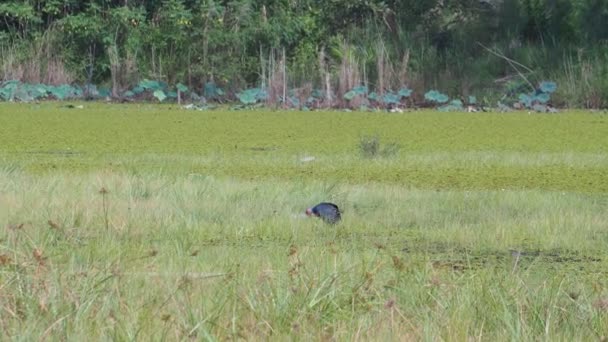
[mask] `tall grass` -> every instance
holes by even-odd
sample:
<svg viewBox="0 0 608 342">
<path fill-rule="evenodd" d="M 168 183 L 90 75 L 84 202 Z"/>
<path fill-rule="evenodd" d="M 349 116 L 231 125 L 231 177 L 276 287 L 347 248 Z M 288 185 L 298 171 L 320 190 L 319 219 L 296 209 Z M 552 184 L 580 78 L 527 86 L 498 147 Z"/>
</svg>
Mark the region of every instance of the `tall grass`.
<svg viewBox="0 0 608 342">
<path fill-rule="evenodd" d="M 30 41 L 25 41 L 0 45 L 0 80 L 19 80 L 30 83 L 42 83 L 56 85 L 70 83 L 74 80 L 73 72 L 69 70 L 61 50 L 60 49 L 60 34 L 56 28 L 51 28 L 39 37 Z"/>
<path fill-rule="evenodd" d="M 0 322 L 2 339 L 249 339 L 258 340 L 292 338 L 302 339 L 407 340 L 506 340 L 587 340 L 600 338 L 608 328 L 605 248 L 608 204 L 603 197 L 539 191 L 437 191 L 371 184 L 350 185 L 322 182 L 300 182 L 248 181 L 191 174 L 176 175 L 159 172 L 128 173 L 111 171 L 76 174 L 61 172 L 35 177 L 12 168 L 0 169 L 0 274 Z M 333 228 L 303 215 L 303 208 L 322 200 L 332 200 L 342 207 L 344 221 Z"/>
</svg>

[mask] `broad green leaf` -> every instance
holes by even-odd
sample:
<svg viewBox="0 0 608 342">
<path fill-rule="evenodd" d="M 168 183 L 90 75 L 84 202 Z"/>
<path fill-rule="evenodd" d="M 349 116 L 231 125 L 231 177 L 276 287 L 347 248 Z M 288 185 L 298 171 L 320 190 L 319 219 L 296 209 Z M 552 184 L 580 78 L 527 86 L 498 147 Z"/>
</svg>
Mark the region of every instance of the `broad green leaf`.
<svg viewBox="0 0 608 342">
<path fill-rule="evenodd" d="M 160 83 L 161 82 L 145 79 L 139 83 L 139 86 L 147 90 L 158 90 L 163 89 L 163 88 Z"/>
<path fill-rule="evenodd" d="M 176 87 L 181 93 L 185 93 L 188 92 L 188 87 L 185 85 L 181 83 L 178 83 L 176 86 Z"/>
<path fill-rule="evenodd" d="M 396 94 L 389 92 L 388 92 L 384 94 L 383 99 L 382 99 L 385 104 L 396 104 L 400 102 L 400 96 L 399 96 Z"/>
<path fill-rule="evenodd" d="M 540 87 L 539 88 L 542 92 L 547 93 L 552 93 L 556 91 L 557 87 L 556 82 L 544 81 L 540 83 Z"/>
<path fill-rule="evenodd" d="M 254 104 L 260 99 L 264 99 L 264 94 L 259 94 L 261 93 L 261 89 L 257 88 L 250 88 L 252 89 L 248 89 L 236 94 L 237 97 L 241 102 L 242 103 L 246 105 L 250 105 Z"/>
<path fill-rule="evenodd" d="M 361 85 L 359 86 L 357 86 L 352 89 L 357 95 L 362 95 L 367 94 L 368 90 L 367 86 Z"/>
<path fill-rule="evenodd" d="M 463 102 L 459 99 L 455 99 L 451 101 L 450 100 L 450 105 L 457 107 L 463 108 Z"/>
<path fill-rule="evenodd" d="M 531 106 L 532 102 L 532 97 L 526 94 L 520 94 L 518 98 L 519 98 L 519 100 L 524 106 L 529 107 Z"/>
<path fill-rule="evenodd" d="M 447 104 L 438 108 L 439 111 L 449 112 L 458 111 L 462 111 L 463 109 L 463 104 L 461 100 L 457 99 L 451 101 Z"/>
<path fill-rule="evenodd" d="M 398 95 L 401 97 L 410 97 L 413 91 L 414 90 L 412 90 L 408 88 L 403 88 L 399 90 Z"/>
<path fill-rule="evenodd" d="M 111 94 L 111 92 L 109 88 L 99 88 L 99 96 L 102 97 L 109 97 Z"/>
<path fill-rule="evenodd" d="M 27 91 L 25 87 L 18 87 L 15 91 L 13 95 L 13 98 L 18 101 L 25 102 L 29 102 L 34 100 L 34 99 Z"/>
<path fill-rule="evenodd" d="M 425 99 L 428 101 L 439 103 L 445 103 L 449 101 L 449 97 L 446 95 L 439 92 L 435 90 L 431 90 L 425 94 Z"/>
<path fill-rule="evenodd" d="M 209 99 L 214 99 L 220 96 L 223 96 L 224 94 L 223 90 L 221 88 L 217 87 L 215 83 L 213 82 L 207 82 L 204 87 L 204 96 Z"/>
<path fill-rule="evenodd" d="M 358 94 L 355 91 L 351 90 L 344 94 L 344 99 L 348 100 L 349 101 L 353 99 Z"/>
<path fill-rule="evenodd" d="M 54 86 L 56 87 L 50 86 L 48 86 L 48 92 L 57 99 L 60 100 L 64 100 L 64 99 L 76 97 L 77 93 L 77 89 L 69 85 L 65 84 L 64 85 Z"/>
<path fill-rule="evenodd" d="M 314 89 L 312 92 L 311 96 L 318 99 L 323 99 L 324 97 L 324 92 L 322 90 L 318 89 Z"/>
<path fill-rule="evenodd" d="M 159 89 L 159 90 L 154 91 L 153 96 L 156 98 L 161 102 L 167 98 L 165 92 Z"/>
<path fill-rule="evenodd" d="M 543 104 L 545 104 L 550 101 L 550 94 L 548 93 L 539 93 L 541 94 L 537 94 L 533 99 L 535 101 L 537 101 Z"/>
<path fill-rule="evenodd" d="M 145 88 L 143 86 L 139 85 L 135 87 L 130 91 L 135 94 L 140 94 L 144 92 L 145 90 Z"/>
</svg>

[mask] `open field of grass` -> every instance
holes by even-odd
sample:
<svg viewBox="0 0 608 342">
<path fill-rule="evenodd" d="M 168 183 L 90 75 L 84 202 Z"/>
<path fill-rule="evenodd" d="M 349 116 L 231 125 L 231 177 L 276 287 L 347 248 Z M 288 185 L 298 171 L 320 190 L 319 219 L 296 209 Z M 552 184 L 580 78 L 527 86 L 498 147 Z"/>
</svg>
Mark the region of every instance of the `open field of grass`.
<svg viewBox="0 0 608 342">
<path fill-rule="evenodd" d="M 70 339 L 159 340 L 292 339 L 301 340 L 606 340 L 608 325 L 608 115 L 578 112 L 559 115 L 413 113 L 190 112 L 164 106 L 85 104 L 85 109 L 66 109 L 55 103 L 38 105 L 0 104 L 0 334 L 2 340 Z M 343 208 L 343 222 L 333 228 L 303 215 L 305 207 L 329 199 Z M 361 136 L 376 135 L 401 147 L 397 154 L 375 159 L 362 158 L 358 149 Z"/>
</svg>

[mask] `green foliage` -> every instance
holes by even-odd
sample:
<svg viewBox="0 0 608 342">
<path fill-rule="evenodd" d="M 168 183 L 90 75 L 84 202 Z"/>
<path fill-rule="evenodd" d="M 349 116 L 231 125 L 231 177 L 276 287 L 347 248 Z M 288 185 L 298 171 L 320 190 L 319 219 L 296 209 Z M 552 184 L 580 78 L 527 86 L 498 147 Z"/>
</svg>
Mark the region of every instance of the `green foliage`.
<svg viewBox="0 0 608 342">
<path fill-rule="evenodd" d="M 557 89 L 557 84 L 554 82 L 544 81 L 540 83 L 539 90 L 540 91 L 544 93 L 549 94 L 554 93 Z"/>
<path fill-rule="evenodd" d="M 557 90 L 557 86 L 555 82 L 544 81 L 539 84 L 537 89 L 533 92 L 528 94 L 520 94 L 518 98 L 518 102 L 520 106 L 540 112 L 548 112 L 547 104 L 551 101 L 551 94 Z"/>
<path fill-rule="evenodd" d="M 438 91 L 434 90 L 429 90 L 424 96 L 425 100 L 436 103 L 440 104 L 445 103 L 449 101 L 449 97 L 446 95 Z"/>
<path fill-rule="evenodd" d="M 244 105 L 252 105 L 265 100 L 268 98 L 268 94 L 266 90 L 259 88 L 251 88 L 240 92 L 236 94 L 236 95 L 240 102 Z"/>
<path fill-rule="evenodd" d="M 438 110 L 443 112 L 462 111 L 464 110 L 464 107 L 462 101 L 458 99 L 457 99 L 450 101 L 448 104 L 438 107 Z"/>
<path fill-rule="evenodd" d="M 163 91 L 159 89 L 159 90 L 154 91 L 153 96 L 160 102 L 161 102 L 167 98 L 167 96 Z"/>
<path fill-rule="evenodd" d="M 402 98 L 406 97 L 404 98 L 410 97 L 413 91 L 412 89 L 407 88 L 403 88 L 399 90 L 398 95 Z"/>
<path fill-rule="evenodd" d="M 17 81 L 10 81 L 0 85 L 0 99 L 7 101 L 13 101 L 28 102 L 46 98 L 50 98 L 60 100 L 79 98 L 83 95 L 83 91 L 79 86 L 63 85 L 56 86 L 39 84 L 28 84 Z"/>
<path fill-rule="evenodd" d="M 275 51 L 286 50 L 287 81 L 292 89 L 310 85 L 314 88 L 325 87 L 325 70 L 329 75 L 330 84 L 335 85 L 340 75 L 339 67 L 344 56 L 355 62 L 353 82 L 369 85 L 369 89 L 350 89 L 341 100 L 351 101 L 359 95 L 366 105 L 379 107 L 403 104 L 404 98 L 410 98 L 411 90 L 394 92 L 405 84 L 411 84 L 416 90 L 443 89 L 449 94 L 473 93 L 498 99 L 502 84 L 497 79 L 512 80 L 520 68 L 525 74 L 562 80 L 565 76 L 572 78 L 572 70 L 562 71 L 565 62 L 573 57 L 577 75 L 584 73 L 589 62 L 597 58 L 597 65 L 606 65 L 606 49 L 608 5 L 605 1 L 528 0 L 480 1 L 337 1 L 253 1 L 249 0 L 217 1 L 201 0 L 127 1 L 102 1 L 76 2 L 67 0 L 33 1 L 9 0 L 0 3 L 0 59 L 3 63 L 0 81 L 18 77 L 26 83 L 62 83 L 31 77 L 30 69 L 44 75 L 62 64 L 78 84 L 106 85 L 116 81 L 114 92 L 127 90 L 129 96 L 150 96 L 158 89 L 134 88 L 141 79 L 161 80 L 171 85 L 182 84 L 197 90 L 203 84 L 203 94 L 208 100 L 223 101 L 225 96 L 268 81 L 268 57 Z M 566 97 L 581 97 L 580 105 L 600 107 L 608 101 L 598 76 L 597 91 L 588 96 L 576 95 L 576 87 L 560 87 Z M 531 91 L 519 81 L 509 81 L 509 101 L 515 101 L 518 95 Z M 481 48 L 480 43 L 531 69 L 513 65 Z M 56 33 L 58 49 L 51 51 L 41 44 L 52 33 Z M 437 104 L 448 104 L 449 98 L 438 98 L 428 101 Z M 297 106 L 292 98 L 275 99 L 291 106 Z M 321 71 L 320 51 L 326 51 L 323 67 Z M 175 89 L 162 88 L 170 99 Z M 543 102 L 547 96 L 524 102 Z M 342 46 L 352 46 L 347 57 Z M 382 77 L 384 89 L 377 89 Z M 206 89 L 212 83 L 217 90 Z M 385 66 L 378 70 L 380 59 Z"/>
<path fill-rule="evenodd" d="M 367 95 L 368 91 L 368 87 L 360 85 L 362 86 L 357 86 L 352 89 L 346 93 L 344 95 L 344 99 L 349 100 L 349 101 L 353 99 L 357 96 L 363 95 Z"/>
<path fill-rule="evenodd" d="M 205 84 L 204 91 L 204 95 L 207 99 L 211 100 L 215 100 L 220 98 L 225 95 L 224 91 L 220 88 L 213 82 L 208 82 Z"/>
<path fill-rule="evenodd" d="M 188 87 L 185 85 L 181 83 L 178 83 L 176 86 L 176 90 L 177 88 L 180 92 L 184 93 L 188 92 Z"/>
</svg>

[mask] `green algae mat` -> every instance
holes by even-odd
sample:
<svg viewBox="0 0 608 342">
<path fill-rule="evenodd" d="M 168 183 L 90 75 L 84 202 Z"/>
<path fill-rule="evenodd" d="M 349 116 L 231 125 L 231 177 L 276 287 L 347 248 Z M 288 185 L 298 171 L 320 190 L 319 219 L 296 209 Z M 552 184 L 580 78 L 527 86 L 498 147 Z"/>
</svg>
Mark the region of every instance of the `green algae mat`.
<svg viewBox="0 0 608 342">
<path fill-rule="evenodd" d="M 444 113 L 429 111 L 418 111 L 398 114 L 381 112 L 308 112 L 267 110 L 233 111 L 224 110 L 202 111 L 184 110 L 174 105 L 81 103 L 70 109 L 62 103 L 49 102 L 38 104 L 0 104 L 0 161 L 5 167 L 40 173 L 61 170 L 76 172 L 107 169 L 134 172 L 150 170 L 173 174 L 205 174 L 254 180 L 259 179 L 312 180 L 358 184 L 368 182 L 397 184 L 427 189 L 539 189 L 562 191 L 608 193 L 608 114 L 579 111 L 554 114 L 504 113 Z M 376 135 L 381 145 L 398 146 L 393 154 L 367 158 L 361 153 L 361 140 Z"/>
</svg>

